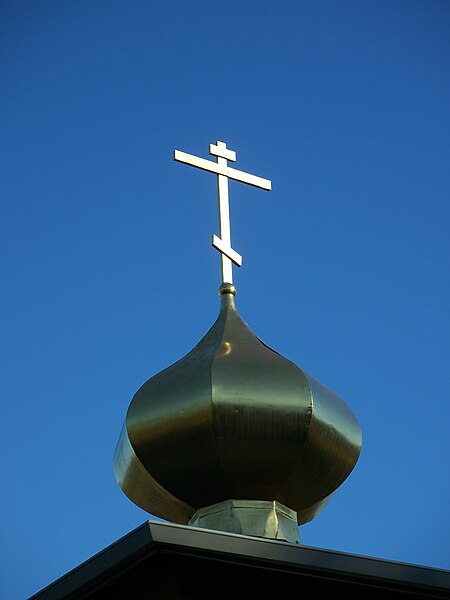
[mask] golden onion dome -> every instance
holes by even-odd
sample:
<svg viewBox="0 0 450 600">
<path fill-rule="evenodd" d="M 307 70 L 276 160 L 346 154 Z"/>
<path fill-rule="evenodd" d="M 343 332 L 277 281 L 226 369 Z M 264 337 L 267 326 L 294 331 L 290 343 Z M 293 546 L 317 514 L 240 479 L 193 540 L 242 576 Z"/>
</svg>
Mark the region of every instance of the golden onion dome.
<svg viewBox="0 0 450 600">
<path fill-rule="evenodd" d="M 200 341 L 185 357 L 148 380 L 135 394 L 130 404 L 114 458 L 114 468 L 117 481 L 127 496 L 140 507 L 156 516 L 180 523 L 209 523 L 200 519 L 206 507 L 216 507 L 228 502 L 228 513 L 242 500 L 254 507 L 254 502 L 270 503 L 295 515 L 295 525 L 306 523 L 316 516 L 354 468 L 361 450 L 362 435 L 357 419 L 342 399 L 295 364 L 264 344 L 241 318 L 235 306 L 235 287 L 226 283 L 220 287 L 221 307 L 217 321 Z"/>
</svg>

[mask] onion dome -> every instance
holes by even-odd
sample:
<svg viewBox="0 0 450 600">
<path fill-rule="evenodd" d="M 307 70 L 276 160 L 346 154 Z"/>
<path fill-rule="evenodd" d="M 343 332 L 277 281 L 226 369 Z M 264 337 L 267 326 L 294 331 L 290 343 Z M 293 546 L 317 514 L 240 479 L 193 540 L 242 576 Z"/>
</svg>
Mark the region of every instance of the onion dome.
<svg viewBox="0 0 450 600">
<path fill-rule="evenodd" d="M 355 416 L 342 399 L 295 364 L 264 344 L 241 318 L 235 306 L 235 287 L 226 283 L 220 287 L 221 306 L 217 321 L 200 341 L 185 357 L 148 380 L 135 394 L 129 407 L 114 459 L 115 475 L 120 486 L 127 496 L 140 507 L 156 516 L 179 523 L 298 541 L 298 533 L 292 533 L 292 519 L 296 528 L 317 515 L 354 468 L 361 450 L 361 431 Z"/>
<path fill-rule="evenodd" d="M 141 508 L 161 518 L 197 527 L 299 542 L 298 526 L 309 521 L 317 515 L 354 468 L 361 450 L 361 430 L 353 413 L 339 397 L 295 364 L 264 344 L 241 318 L 235 306 L 235 289 L 232 283 L 232 265 L 242 266 L 242 256 L 231 247 L 228 188 L 228 178 L 269 191 L 272 181 L 229 167 L 228 162 L 236 162 L 236 153 L 222 141 L 209 146 L 209 154 L 216 158 L 216 163 L 175 149 L 174 160 L 216 174 L 218 182 L 220 237 L 212 235 L 212 245 L 220 252 L 222 265 L 221 306 L 219 316 L 209 331 L 185 357 L 148 380 L 135 394 L 130 405 L 114 457 L 115 476 L 124 493 Z"/>
</svg>

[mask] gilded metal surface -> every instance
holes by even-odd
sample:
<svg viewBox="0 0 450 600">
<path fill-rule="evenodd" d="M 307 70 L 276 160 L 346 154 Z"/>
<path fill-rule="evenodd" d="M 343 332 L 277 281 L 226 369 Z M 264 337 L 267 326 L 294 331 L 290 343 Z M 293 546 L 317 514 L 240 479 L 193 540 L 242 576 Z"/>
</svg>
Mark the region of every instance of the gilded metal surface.
<svg viewBox="0 0 450 600">
<path fill-rule="evenodd" d="M 276 501 L 238 500 L 229 500 L 224 502 L 213 505 L 198 510 L 189 522 L 191 526 L 238 534 L 283 540 L 293 543 L 300 543 L 296 512 Z"/>
<path fill-rule="evenodd" d="M 242 265 L 242 258 L 231 246 L 231 237 L 228 183 L 229 178 L 267 190 L 271 190 L 271 181 L 227 167 L 227 161 L 236 161 L 236 153 L 226 147 L 226 143 L 218 141 L 215 145 L 210 143 L 209 150 L 210 154 L 217 157 L 216 163 L 176 150 L 174 152 L 174 160 L 217 174 L 218 186 L 219 217 L 220 229 L 220 237 L 212 235 L 212 245 L 221 253 L 222 275 L 222 282 L 232 283 L 233 279 L 232 270 L 232 263 L 239 267 Z"/>
<path fill-rule="evenodd" d="M 296 512 L 299 524 L 305 523 L 317 515 L 355 466 L 361 450 L 361 431 L 355 416 L 340 398 L 293 363 L 265 345 L 239 316 L 234 303 L 235 287 L 225 284 L 220 288 L 221 308 L 217 321 L 194 349 L 178 362 L 153 377 L 138 390 L 130 405 L 114 461 L 116 477 L 124 492 L 138 505 L 154 515 L 180 523 L 187 523 L 198 509 L 232 499 L 277 501 Z"/>
</svg>

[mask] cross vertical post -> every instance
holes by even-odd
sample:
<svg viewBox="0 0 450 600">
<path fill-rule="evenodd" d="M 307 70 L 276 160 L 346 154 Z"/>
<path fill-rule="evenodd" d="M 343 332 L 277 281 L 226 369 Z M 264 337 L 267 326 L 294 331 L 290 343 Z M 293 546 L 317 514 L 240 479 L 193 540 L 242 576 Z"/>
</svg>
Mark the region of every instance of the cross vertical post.
<svg viewBox="0 0 450 600">
<path fill-rule="evenodd" d="M 218 193 L 220 234 L 221 240 L 227 247 L 231 248 L 231 231 L 229 205 L 228 178 L 224 175 L 218 174 Z M 232 266 L 232 261 L 225 253 L 221 252 L 222 279 L 223 283 L 233 283 Z M 217 156 L 217 164 L 227 167 L 227 159 L 221 156 Z M 222 142 L 217 142 L 217 147 L 226 149 L 226 144 Z M 214 244 L 214 237 L 212 243 Z"/>
</svg>

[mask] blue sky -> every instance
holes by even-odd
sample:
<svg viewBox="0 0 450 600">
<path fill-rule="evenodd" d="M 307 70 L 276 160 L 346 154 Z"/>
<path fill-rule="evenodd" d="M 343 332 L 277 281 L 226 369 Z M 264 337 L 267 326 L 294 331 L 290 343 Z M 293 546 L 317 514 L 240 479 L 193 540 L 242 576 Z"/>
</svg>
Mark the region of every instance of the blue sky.
<svg viewBox="0 0 450 600">
<path fill-rule="evenodd" d="M 0 532 L 3 547 L 0 568 L 2 599 L 26 598 L 145 521 L 149 516 L 130 502 L 113 480 L 112 455 L 129 402 L 143 382 L 190 351 L 214 321 L 219 309 L 220 261 L 209 240 L 218 227 L 215 177 L 172 161 L 174 148 L 208 157 L 208 144 L 220 140 L 237 152 L 236 168 L 273 180 L 271 193 L 230 182 L 233 247 L 243 255 L 244 265 L 235 275 L 238 311 L 261 339 L 342 396 L 357 416 L 363 430 L 363 450 L 356 468 L 321 515 L 300 530 L 305 545 L 450 569 L 449 450 L 449 257 L 450 3 L 433 0 L 227 2 L 120 1 L 30 2 L 5 0 L 0 6 L 1 268 L 1 376 L 2 404 Z"/>
</svg>

